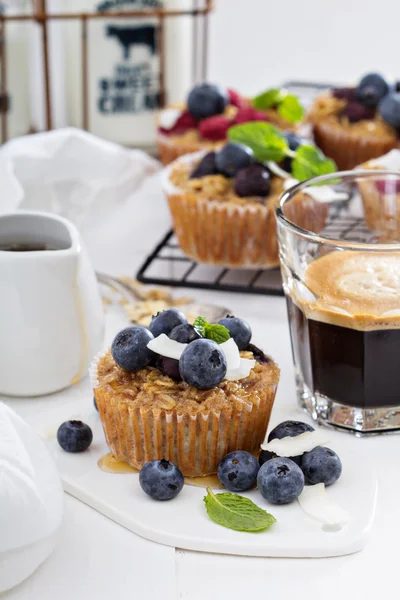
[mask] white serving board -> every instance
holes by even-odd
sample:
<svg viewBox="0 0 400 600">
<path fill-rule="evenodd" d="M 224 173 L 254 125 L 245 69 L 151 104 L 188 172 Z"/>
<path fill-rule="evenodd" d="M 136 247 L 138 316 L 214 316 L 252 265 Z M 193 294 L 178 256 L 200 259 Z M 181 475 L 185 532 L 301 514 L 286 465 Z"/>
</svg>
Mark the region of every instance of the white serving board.
<svg viewBox="0 0 400 600">
<path fill-rule="evenodd" d="M 255 489 L 245 494 L 261 507 L 273 514 L 278 521 L 268 531 L 254 534 L 229 530 L 212 522 L 207 515 L 203 500 L 207 490 L 203 488 L 186 485 L 176 499 L 166 502 L 157 502 L 146 496 L 140 487 L 138 474 L 117 474 L 104 472 L 97 465 L 98 460 L 108 452 L 99 416 L 93 405 L 93 397 L 88 378 L 79 384 L 60 393 L 35 401 L 35 410 L 28 420 L 47 441 L 49 448 L 56 459 L 66 491 L 111 519 L 135 533 L 152 541 L 182 549 L 249 556 L 276 557 L 327 557 L 349 554 L 361 550 L 365 544 L 374 518 L 377 493 L 377 476 L 373 463 L 369 459 L 367 468 L 360 468 L 365 460 L 355 447 L 359 441 L 349 436 L 329 431 L 330 446 L 340 454 L 343 465 L 342 478 L 327 490 L 352 516 L 350 523 L 339 532 L 324 531 L 319 523 L 307 516 L 296 502 L 285 506 L 270 506 Z M 63 421 L 77 417 L 92 426 L 94 440 L 89 450 L 81 454 L 68 454 L 59 447 L 56 438 L 57 428 Z M 110 343 L 116 332 L 126 324 L 124 314 L 119 310 L 107 310 L 106 331 L 106 344 Z M 293 413 L 278 404 L 274 410 L 275 423 L 290 418 L 299 418 L 293 398 Z M 286 397 L 291 383 L 281 378 L 280 386 Z"/>
<path fill-rule="evenodd" d="M 255 534 L 232 531 L 216 524 L 209 519 L 202 500 L 207 491 L 203 488 L 186 485 L 176 499 L 166 502 L 158 502 L 147 497 L 141 489 L 138 473 L 124 474 L 106 473 L 97 466 L 97 461 L 109 451 L 105 443 L 99 416 L 91 404 L 92 398 L 90 394 L 77 402 L 55 409 L 40 417 L 36 424 L 37 429 L 48 441 L 49 447 L 56 459 L 66 491 L 131 531 L 150 540 L 183 549 L 250 556 L 277 557 L 324 557 L 348 554 L 361 550 L 365 544 L 374 518 L 377 489 L 377 477 L 374 469 L 360 469 L 361 459 L 357 452 L 342 451 L 337 445 L 329 444 L 340 454 L 343 464 L 343 473 L 341 479 L 329 488 L 329 492 L 352 516 L 350 523 L 338 532 L 324 531 L 319 523 L 307 516 L 296 502 L 285 506 L 274 506 L 267 503 L 255 489 L 244 494 L 276 517 L 277 521 L 269 531 Z M 69 418 L 81 418 L 93 428 L 94 442 L 87 452 L 75 455 L 66 453 L 59 447 L 55 437 L 57 426 Z"/>
</svg>

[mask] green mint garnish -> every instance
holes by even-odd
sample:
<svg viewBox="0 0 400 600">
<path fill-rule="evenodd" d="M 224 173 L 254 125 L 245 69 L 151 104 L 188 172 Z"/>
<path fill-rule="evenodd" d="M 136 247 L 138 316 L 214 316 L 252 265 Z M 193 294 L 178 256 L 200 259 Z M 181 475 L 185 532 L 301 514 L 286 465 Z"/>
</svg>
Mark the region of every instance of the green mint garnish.
<svg viewBox="0 0 400 600">
<path fill-rule="evenodd" d="M 230 336 L 228 329 L 224 326 L 220 324 L 210 324 L 204 317 L 200 316 L 194 320 L 193 326 L 199 335 L 203 337 L 214 341 L 219 344 L 221 344 L 228 340 Z"/>
<path fill-rule="evenodd" d="M 295 123 L 302 120 L 304 114 L 304 110 L 296 96 L 289 94 L 284 90 L 274 89 L 270 89 L 253 98 L 252 105 L 258 110 L 266 110 L 273 107 L 276 107 L 279 114 L 282 118 L 291 123 Z"/>
<path fill-rule="evenodd" d="M 254 532 L 260 532 L 267 529 L 277 521 L 273 516 L 262 509 L 246 497 L 230 493 L 224 493 L 214 494 L 210 488 L 207 488 L 207 494 L 204 498 L 206 509 L 209 516 L 214 522 L 220 525 L 237 531 Z"/>
<path fill-rule="evenodd" d="M 205 333 L 205 329 L 208 324 L 207 320 L 204 317 L 200 316 L 195 319 L 193 326 L 199 335 L 203 337 L 206 337 Z"/>
<path fill-rule="evenodd" d="M 232 126 L 228 131 L 228 137 L 230 141 L 246 145 L 252 149 L 257 159 L 262 162 L 269 161 L 281 162 L 285 157 L 288 149 L 288 144 L 286 140 L 276 127 L 266 122 L 250 122 L 244 124 Z"/>
<path fill-rule="evenodd" d="M 328 158 L 316 147 L 309 145 L 301 145 L 297 150 L 292 163 L 292 173 L 294 177 L 300 181 L 304 181 L 313 177 L 326 174 L 334 173 L 336 170 L 336 166 L 334 161 Z"/>
<path fill-rule="evenodd" d="M 266 110 L 269 108 L 277 106 L 281 103 L 286 93 L 278 89 L 270 89 L 255 97 L 252 101 L 252 105 L 258 110 Z"/>
<path fill-rule="evenodd" d="M 277 108 L 279 115 L 284 119 L 290 123 L 295 123 L 302 120 L 304 115 L 304 110 L 299 101 L 297 97 L 293 95 L 287 94 Z"/>
<path fill-rule="evenodd" d="M 263 122 L 251 122 L 234 126 L 228 130 L 228 137 L 230 141 L 244 144 L 252 149 L 257 160 L 263 162 L 271 161 L 279 163 L 286 157 L 292 158 L 292 176 L 299 181 L 303 181 L 321 175 L 332 173 L 336 171 L 336 166 L 334 161 L 328 158 L 317 148 L 311 145 L 306 144 L 300 145 L 296 151 L 290 150 L 287 140 L 280 131 L 270 124 Z"/>
</svg>

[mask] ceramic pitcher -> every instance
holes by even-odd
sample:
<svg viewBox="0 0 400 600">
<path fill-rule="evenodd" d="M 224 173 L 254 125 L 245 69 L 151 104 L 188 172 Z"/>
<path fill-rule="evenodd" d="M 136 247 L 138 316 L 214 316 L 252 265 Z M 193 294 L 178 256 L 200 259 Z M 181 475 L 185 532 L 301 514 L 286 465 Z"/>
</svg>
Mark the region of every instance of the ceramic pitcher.
<svg viewBox="0 0 400 600">
<path fill-rule="evenodd" d="M 77 230 L 68 220 L 47 213 L 20 211 L 12 214 L 0 216 L 0 394 L 24 396 L 33 396 L 51 393 L 78 382 L 86 373 L 89 362 L 100 348 L 103 337 L 103 307 L 95 275 Z"/>
</svg>

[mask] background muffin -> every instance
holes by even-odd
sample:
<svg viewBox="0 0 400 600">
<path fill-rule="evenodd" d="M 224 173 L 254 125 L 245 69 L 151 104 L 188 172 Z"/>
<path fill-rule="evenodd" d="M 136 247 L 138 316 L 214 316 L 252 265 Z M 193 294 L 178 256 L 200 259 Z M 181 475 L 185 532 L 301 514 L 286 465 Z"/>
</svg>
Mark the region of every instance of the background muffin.
<svg viewBox="0 0 400 600">
<path fill-rule="evenodd" d="M 383 155 L 398 145 L 398 130 L 400 126 L 400 96 L 380 74 L 372 73 L 364 77 L 356 87 L 337 88 L 319 96 L 314 102 L 308 115 L 308 119 L 312 123 L 315 142 L 326 155 L 334 159 L 340 170 L 350 169 L 370 159 Z"/>
<path fill-rule="evenodd" d="M 163 184 L 168 201 L 178 242 L 184 253 L 195 260 L 210 264 L 236 268 L 273 267 L 279 265 L 278 244 L 274 208 L 284 189 L 284 180 L 269 171 L 267 167 L 255 161 L 249 149 L 241 145 L 229 143 L 217 152 L 193 154 L 180 158 L 165 170 Z M 298 194 L 290 207 L 291 217 L 300 226 L 318 231 L 323 228 L 327 214 L 327 205 L 319 203 L 305 194 Z"/>
</svg>

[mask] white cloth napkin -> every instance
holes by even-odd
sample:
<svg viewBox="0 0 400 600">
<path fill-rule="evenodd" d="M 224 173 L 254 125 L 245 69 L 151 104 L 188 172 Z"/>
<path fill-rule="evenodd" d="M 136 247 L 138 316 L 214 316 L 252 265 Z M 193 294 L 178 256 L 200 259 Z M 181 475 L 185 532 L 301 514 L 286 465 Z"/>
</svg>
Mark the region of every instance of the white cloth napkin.
<svg viewBox="0 0 400 600">
<path fill-rule="evenodd" d="M 26 136 L 12 140 L 0 148 L 0 188 L 2 192 L 0 200 L 0 213 L 13 212 L 18 209 L 42 210 L 56 213 L 69 219 L 77 225 L 83 232 L 105 222 L 126 200 L 131 194 L 137 191 L 145 179 L 161 169 L 160 163 L 139 150 L 130 150 L 75 128 L 67 128 Z"/>
</svg>

